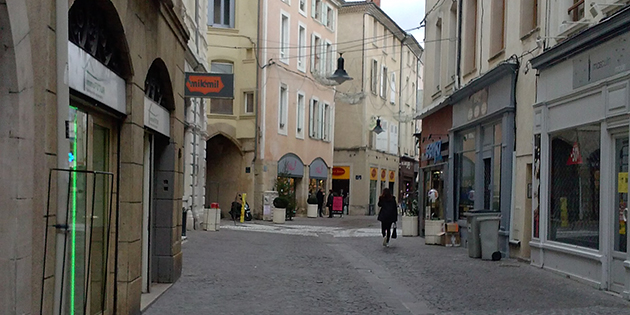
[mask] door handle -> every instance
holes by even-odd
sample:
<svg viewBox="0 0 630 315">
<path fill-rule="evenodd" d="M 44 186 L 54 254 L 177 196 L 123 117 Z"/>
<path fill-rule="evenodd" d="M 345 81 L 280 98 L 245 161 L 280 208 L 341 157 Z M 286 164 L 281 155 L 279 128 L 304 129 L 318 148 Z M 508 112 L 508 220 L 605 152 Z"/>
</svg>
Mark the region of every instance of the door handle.
<svg viewBox="0 0 630 315">
<path fill-rule="evenodd" d="M 626 222 L 627 222 L 628 214 L 628 208 L 625 208 L 623 211 L 622 216 L 623 214 L 623 221 Z"/>
</svg>

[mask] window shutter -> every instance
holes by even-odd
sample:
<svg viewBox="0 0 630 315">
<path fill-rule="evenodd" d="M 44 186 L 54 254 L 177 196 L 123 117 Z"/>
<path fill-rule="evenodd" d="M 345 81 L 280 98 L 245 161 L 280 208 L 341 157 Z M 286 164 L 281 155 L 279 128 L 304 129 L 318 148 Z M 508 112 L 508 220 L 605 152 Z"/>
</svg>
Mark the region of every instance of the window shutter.
<svg viewBox="0 0 630 315">
<path fill-rule="evenodd" d="M 314 138 L 316 134 L 314 128 L 314 100 L 312 99 L 310 100 L 309 113 L 309 132 L 310 136 Z"/>
<path fill-rule="evenodd" d="M 335 10 L 333 10 L 333 13 L 331 15 L 331 30 L 335 31 L 335 24 L 337 11 Z"/>
<path fill-rule="evenodd" d="M 318 133 L 318 139 L 322 139 L 323 137 L 323 133 L 324 115 L 324 109 L 325 105 L 323 103 L 319 103 L 319 114 Z"/>
<path fill-rule="evenodd" d="M 323 4 L 322 6 L 322 10 L 321 21 L 324 26 L 328 25 L 327 24 L 327 18 L 328 20 L 327 14 L 327 10 L 328 6 L 327 4 Z"/>
<path fill-rule="evenodd" d="M 311 43 L 311 71 L 312 73 L 315 69 L 314 70 L 315 60 L 315 54 L 316 50 L 315 43 L 315 36 L 316 35 L 312 34 Z M 313 3 L 315 3 L 315 0 L 313 0 Z"/>
<path fill-rule="evenodd" d="M 316 1 L 318 0 L 312 0 L 312 4 L 311 15 L 314 19 L 316 12 Z"/>
</svg>

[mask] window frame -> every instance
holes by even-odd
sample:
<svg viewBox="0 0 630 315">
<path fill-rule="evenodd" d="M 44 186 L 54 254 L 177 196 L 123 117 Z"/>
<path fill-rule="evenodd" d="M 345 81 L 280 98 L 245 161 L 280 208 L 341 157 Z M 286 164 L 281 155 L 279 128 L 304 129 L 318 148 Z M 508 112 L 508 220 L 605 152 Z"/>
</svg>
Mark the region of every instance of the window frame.
<svg viewBox="0 0 630 315">
<path fill-rule="evenodd" d="M 224 9 L 225 0 L 214 0 L 213 3 L 208 3 L 207 25 L 210 27 L 225 28 L 235 28 L 235 17 L 236 19 L 235 10 L 235 0 L 229 0 L 229 8 L 230 12 L 229 19 L 231 20 L 226 23 L 223 21 L 225 17 L 225 7 Z M 221 5 L 221 21 L 219 23 L 215 23 L 214 19 L 214 2 L 219 1 L 220 1 Z"/>
<path fill-rule="evenodd" d="M 306 49 L 308 45 L 308 36 L 307 38 L 308 31 L 306 25 L 300 21 L 298 21 L 298 48 L 297 69 L 305 74 L 307 68 L 306 64 L 307 57 L 306 59 L 307 53 L 306 55 L 307 50 Z M 303 44 L 301 41 L 301 35 L 302 35 L 301 31 L 303 28 Z"/>
<path fill-rule="evenodd" d="M 305 110 L 306 96 L 303 91 L 299 90 L 296 94 L 296 138 L 300 139 L 304 139 L 304 132 L 305 128 L 304 123 L 305 117 Z M 301 98 L 302 102 L 299 102 Z"/>
<path fill-rule="evenodd" d="M 280 30 L 279 34 L 280 36 L 280 61 L 288 65 L 289 63 L 289 56 L 290 34 L 290 14 L 281 9 L 280 20 Z M 286 17 L 286 26 L 284 23 Z"/>
<path fill-rule="evenodd" d="M 287 135 L 288 127 L 288 115 L 289 99 L 288 101 L 289 95 L 289 87 L 286 83 L 281 82 L 279 86 L 279 90 L 278 105 L 279 103 L 278 112 L 278 133 L 283 135 Z"/>
<path fill-rule="evenodd" d="M 249 91 L 244 91 L 243 94 L 243 99 L 244 99 L 243 103 L 244 105 L 243 110 L 244 114 L 253 114 L 255 113 L 256 103 L 255 95 L 255 91 L 251 90 Z M 248 105 L 250 105 L 248 101 L 248 96 L 252 94 L 252 102 L 251 107 L 252 105 L 252 109 L 250 112 L 248 109 Z"/>
</svg>

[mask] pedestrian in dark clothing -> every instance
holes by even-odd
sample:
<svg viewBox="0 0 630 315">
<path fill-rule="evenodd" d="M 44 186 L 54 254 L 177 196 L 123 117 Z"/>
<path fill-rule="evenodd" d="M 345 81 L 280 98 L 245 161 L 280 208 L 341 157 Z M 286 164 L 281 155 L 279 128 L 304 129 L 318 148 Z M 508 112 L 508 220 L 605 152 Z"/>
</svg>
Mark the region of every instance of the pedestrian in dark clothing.
<svg viewBox="0 0 630 315">
<path fill-rule="evenodd" d="M 332 188 L 329 192 L 327 199 L 327 204 L 326 204 L 328 208 L 328 217 L 331 218 L 333 217 L 332 211 L 333 203 L 333 192 Z"/>
<path fill-rule="evenodd" d="M 318 207 L 318 213 L 319 217 L 323 217 L 323 211 L 324 197 L 324 193 L 322 188 L 319 188 L 319 189 L 316 194 L 317 201 Z"/>
<path fill-rule="evenodd" d="M 382 222 L 381 223 L 383 239 L 383 246 L 388 246 L 390 238 L 391 232 L 391 227 L 393 223 L 397 221 L 397 204 L 394 196 L 393 196 L 388 188 L 385 188 L 382 195 L 379 198 L 378 205 L 380 209 L 377 219 Z"/>
</svg>

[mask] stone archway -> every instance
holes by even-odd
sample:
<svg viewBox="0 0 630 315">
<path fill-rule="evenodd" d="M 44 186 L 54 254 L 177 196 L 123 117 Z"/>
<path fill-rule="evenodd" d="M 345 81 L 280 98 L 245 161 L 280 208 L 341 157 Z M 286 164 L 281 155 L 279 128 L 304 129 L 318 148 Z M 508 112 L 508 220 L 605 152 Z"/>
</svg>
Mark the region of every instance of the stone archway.
<svg viewBox="0 0 630 315">
<path fill-rule="evenodd" d="M 243 154 L 237 145 L 227 137 L 221 134 L 218 134 L 208 140 L 206 146 L 206 207 L 209 207 L 211 203 L 218 202 L 221 208 L 222 214 L 226 217 L 231 204 L 238 192 L 246 192 L 247 188 L 243 182 L 244 180 L 245 168 L 243 160 Z"/>
<path fill-rule="evenodd" d="M 43 236 L 45 222 L 40 214 L 45 202 L 45 180 L 34 181 L 34 176 L 40 172 L 46 173 L 44 163 L 36 163 L 36 137 L 44 137 L 43 133 L 35 135 L 35 125 L 36 117 L 45 120 L 44 114 L 35 111 L 33 62 L 32 57 L 30 29 L 26 2 L 19 0 L 0 1 L 0 45 L 4 48 L 0 50 L 0 116 L 0 165 L 3 171 L 0 179 L 0 236 L 5 242 L 0 243 L 0 279 L 4 279 L 3 286 L 15 289 L 9 290 L 0 290 L 0 313 L 35 313 L 39 308 L 39 298 L 30 294 L 39 290 L 33 290 L 31 285 L 42 281 L 33 281 L 31 273 L 18 271 L 41 267 L 43 248 Z"/>
</svg>

